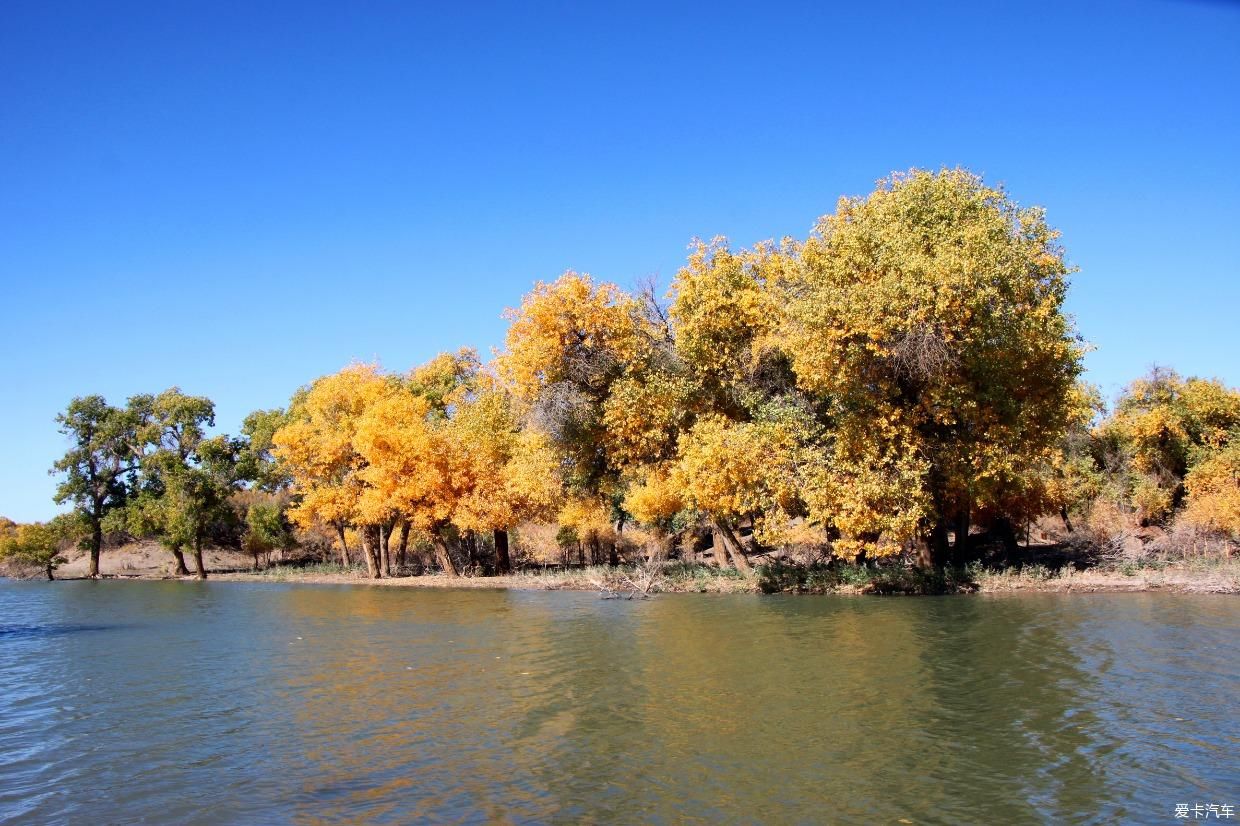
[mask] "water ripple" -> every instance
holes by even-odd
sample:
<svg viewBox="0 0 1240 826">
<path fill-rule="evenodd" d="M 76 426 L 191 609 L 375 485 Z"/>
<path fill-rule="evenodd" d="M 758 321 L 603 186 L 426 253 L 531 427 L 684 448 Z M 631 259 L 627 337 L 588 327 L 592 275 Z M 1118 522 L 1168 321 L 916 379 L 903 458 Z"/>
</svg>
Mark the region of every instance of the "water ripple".
<svg viewBox="0 0 1240 826">
<path fill-rule="evenodd" d="M 589 594 L 428 591 L 178 583 L 74 584 L 4 583 L 0 593 L 0 821 L 19 823 L 175 822 L 179 823 L 634 822 L 1082 822 L 1170 820 L 1176 801 L 1237 801 L 1239 602 L 1225 598 L 1158 595 L 885 600 L 667 596 L 647 602 L 601 601 Z"/>
</svg>

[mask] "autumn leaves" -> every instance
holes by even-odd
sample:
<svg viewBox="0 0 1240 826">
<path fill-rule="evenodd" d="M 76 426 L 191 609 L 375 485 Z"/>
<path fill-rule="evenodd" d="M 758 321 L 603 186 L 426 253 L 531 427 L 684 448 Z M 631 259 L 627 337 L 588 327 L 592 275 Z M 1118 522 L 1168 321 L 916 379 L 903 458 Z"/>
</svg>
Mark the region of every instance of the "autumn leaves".
<svg viewBox="0 0 1240 826">
<path fill-rule="evenodd" d="M 648 554 L 666 554 L 679 534 L 701 528 L 715 531 L 717 560 L 747 567 L 747 553 L 810 536 L 848 553 L 885 554 L 917 545 L 926 564 L 945 560 L 947 530 L 1026 515 L 1053 506 L 1045 474 L 1070 422 L 1082 348 L 1061 309 L 1069 268 L 1040 210 L 1023 209 L 967 171 L 894 175 L 867 198 L 843 200 L 808 239 L 733 251 L 722 239 L 695 245 L 664 306 L 649 289 L 637 295 L 573 272 L 536 287 L 509 316 L 506 348 L 487 366 L 468 350 L 443 355 L 401 377 L 359 364 L 318 380 L 296 398 L 274 444 L 300 498 L 292 513 L 299 522 L 357 528 L 373 573 L 383 574 L 382 539 L 404 524 L 439 549 L 440 566 L 452 572 L 452 543 L 463 535 L 509 530 L 525 520 L 556 520 L 582 535 L 637 521 L 653 537 Z"/>
<path fill-rule="evenodd" d="M 844 198 L 805 241 L 786 239 L 736 251 L 722 239 L 696 243 L 665 297 L 648 287 L 632 293 L 572 272 L 536 287 L 511 311 L 504 349 L 486 364 L 470 348 L 442 354 L 405 374 L 354 363 L 296 392 L 287 411 L 255 411 L 245 422 L 242 439 L 206 438 L 212 403 L 172 390 L 113 409 L 101 397 L 76 398 L 59 421 L 75 445 L 54 468 L 64 476 L 57 499 L 73 502 L 89 539 L 94 576 L 105 531 L 159 536 L 175 554 L 247 525 L 240 543 L 254 552 L 295 543 L 281 508 L 321 547 L 334 535 L 346 566 L 357 549 L 374 578 L 404 568 L 408 549 L 427 551 L 443 572 L 511 570 L 508 531 L 533 524 L 579 560 L 660 559 L 709 543 L 715 563 L 747 570 L 753 554 L 805 545 L 841 558 L 906 555 L 925 567 L 967 561 L 978 532 L 1013 543 L 1015 527 L 1054 513 L 1116 533 L 1177 520 L 1196 529 L 1240 537 L 1240 394 L 1218 383 L 1157 372 L 1131 386 L 1109 419 L 1093 424 L 1102 407 L 1096 391 L 1078 381 L 1083 345 L 1062 309 L 1071 269 L 1046 218 L 962 169 L 892 175 L 866 198 Z M 8 555 L 40 561 L 57 558 L 50 535 L 8 531 Z"/>
</svg>

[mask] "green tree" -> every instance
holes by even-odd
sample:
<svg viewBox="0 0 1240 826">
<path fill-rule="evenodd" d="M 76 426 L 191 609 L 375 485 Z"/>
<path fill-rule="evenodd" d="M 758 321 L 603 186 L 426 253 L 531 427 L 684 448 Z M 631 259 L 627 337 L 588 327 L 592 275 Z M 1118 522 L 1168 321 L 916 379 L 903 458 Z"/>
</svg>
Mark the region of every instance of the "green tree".
<svg viewBox="0 0 1240 826">
<path fill-rule="evenodd" d="M 206 578 L 202 549 L 213 528 L 237 519 L 229 500 L 240 484 L 239 459 L 245 443 L 227 436 L 206 437 L 206 430 L 214 424 L 214 404 L 207 398 L 186 395 L 175 387 L 156 395 L 141 395 L 130 398 L 128 412 L 135 425 L 133 450 L 140 455 L 139 475 L 130 504 L 124 512 L 124 525 L 132 534 L 155 535 L 174 556 L 177 575 L 189 575 L 183 551 L 193 551 L 199 580 Z"/>
<path fill-rule="evenodd" d="M 110 406 L 101 395 L 73 398 L 65 411 L 57 416 L 60 432 L 71 439 L 71 447 L 54 465 L 50 473 L 64 476 L 55 491 L 54 500 L 57 504 L 71 503 L 88 527 L 87 548 L 90 554 L 88 577 L 98 577 L 105 518 L 125 505 L 129 496 L 128 478 L 134 473 L 139 454 L 135 452 L 136 421 L 130 411 Z"/>
<path fill-rule="evenodd" d="M 253 555 L 255 571 L 259 566 L 259 556 L 269 554 L 273 551 L 290 549 L 296 546 L 296 541 L 284 510 L 279 502 L 255 502 L 246 511 L 246 532 L 242 544 L 248 552 Z"/>
<path fill-rule="evenodd" d="M 144 474 L 158 475 L 161 491 L 158 496 L 146 495 L 139 497 L 139 524 L 156 534 L 177 559 L 179 573 L 186 574 L 183 551 L 188 548 L 193 554 L 199 579 L 207 579 L 202 549 L 213 529 L 237 519 L 230 502 L 231 495 L 240 487 L 236 467 L 239 444 L 225 435 L 198 442 L 183 461 L 171 451 L 159 451 L 143 459 Z"/>
<path fill-rule="evenodd" d="M 49 581 L 54 579 L 54 569 L 67 561 L 61 553 L 65 548 L 80 539 L 86 526 L 78 513 L 61 514 L 49 522 L 16 525 L 4 519 L 8 524 L 0 527 L 0 559 L 36 567 L 44 571 Z"/>
<path fill-rule="evenodd" d="M 243 419 L 241 431 L 244 438 L 244 445 L 238 457 L 238 472 L 242 478 L 252 483 L 255 488 L 270 493 L 287 489 L 291 483 L 291 475 L 274 455 L 274 437 L 276 432 L 289 421 L 289 415 L 281 408 L 253 411 Z"/>
</svg>

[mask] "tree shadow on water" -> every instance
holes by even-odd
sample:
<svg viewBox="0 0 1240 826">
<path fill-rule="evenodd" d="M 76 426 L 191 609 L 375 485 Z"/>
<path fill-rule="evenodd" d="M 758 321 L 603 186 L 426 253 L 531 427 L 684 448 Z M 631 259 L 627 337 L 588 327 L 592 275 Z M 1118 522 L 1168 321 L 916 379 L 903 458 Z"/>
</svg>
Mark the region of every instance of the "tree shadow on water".
<svg viewBox="0 0 1240 826">
<path fill-rule="evenodd" d="M 26 624 L 0 624 L 0 640 L 62 636 L 81 633 L 107 631 L 120 629 L 125 626 L 117 624 L 48 624 L 44 625 Z"/>
</svg>

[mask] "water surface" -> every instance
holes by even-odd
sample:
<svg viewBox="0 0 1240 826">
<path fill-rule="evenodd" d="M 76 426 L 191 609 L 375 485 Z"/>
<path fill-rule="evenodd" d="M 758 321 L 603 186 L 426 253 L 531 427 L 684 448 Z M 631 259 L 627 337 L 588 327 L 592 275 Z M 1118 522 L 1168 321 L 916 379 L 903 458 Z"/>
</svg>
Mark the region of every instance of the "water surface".
<svg viewBox="0 0 1240 826">
<path fill-rule="evenodd" d="M 609 601 L 592 594 L 176 582 L 0 583 L 0 820 L 31 823 L 654 822 L 1173 823 L 1176 803 L 1240 804 L 1240 599 L 1219 596 L 1123 595 L 881 599 L 667 595 L 645 602 Z"/>
</svg>

